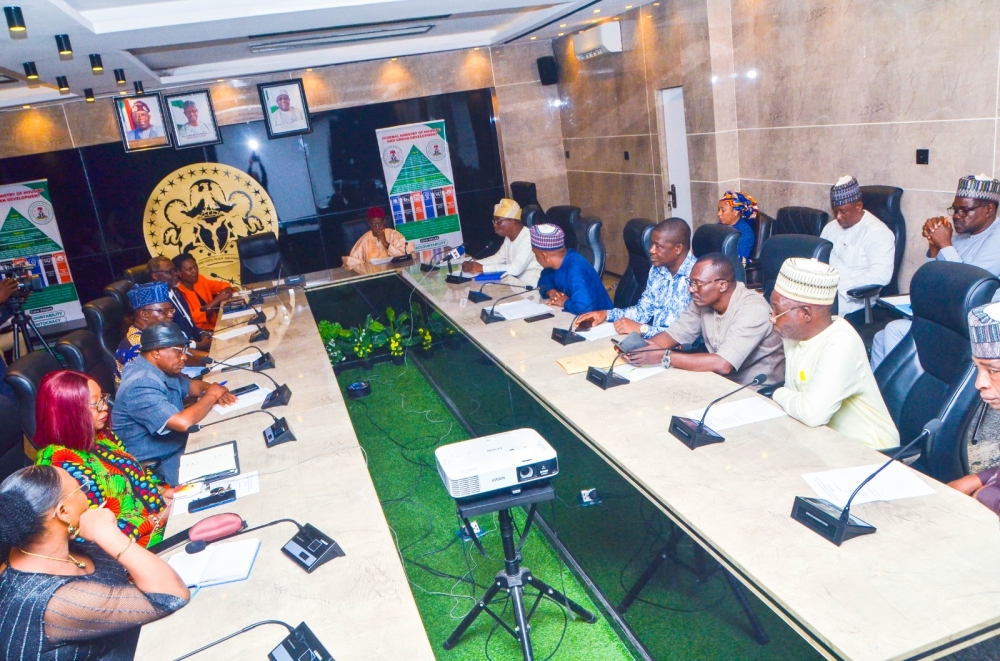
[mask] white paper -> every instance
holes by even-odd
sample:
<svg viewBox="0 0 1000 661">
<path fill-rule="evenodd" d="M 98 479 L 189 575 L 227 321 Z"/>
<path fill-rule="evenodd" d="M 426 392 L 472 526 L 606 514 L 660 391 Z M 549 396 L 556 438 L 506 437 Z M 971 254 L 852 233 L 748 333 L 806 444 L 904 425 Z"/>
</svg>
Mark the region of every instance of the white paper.
<svg viewBox="0 0 1000 661">
<path fill-rule="evenodd" d="M 250 364 L 259 358 L 261 354 L 248 352 L 246 353 L 237 355 L 237 356 L 229 358 L 225 360 L 226 365 L 220 364 L 214 365 L 211 369 L 212 372 L 219 372 L 232 365 L 239 365 Z"/>
<path fill-rule="evenodd" d="M 507 320 L 514 320 L 547 313 L 553 312 L 553 309 L 549 306 L 534 302 L 526 299 L 523 299 L 518 301 L 496 305 L 495 312 L 498 313 Z"/>
<path fill-rule="evenodd" d="M 907 305 L 911 305 L 910 296 L 908 295 L 902 295 L 898 296 L 880 297 L 881 300 L 889 304 L 894 306 Z"/>
<path fill-rule="evenodd" d="M 182 374 L 187 377 L 193 379 L 197 379 L 204 375 L 208 370 L 204 367 L 191 367 L 190 366 L 182 368 Z"/>
<path fill-rule="evenodd" d="M 588 341 L 594 341 L 605 338 L 614 336 L 618 334 L 613 323 L 605 322 L 586 331 L 575 331 Z"/>
<path fill-rule="evenodd" d="M 179 483 L 184 484 L 209 476 L 237 470 L 233 444 L 226 443 L 215 447 L 189 454 L 185 454 L 180 457 L 179 474 Z"/>
<path fill-rule="evenodd" d="M 252 324 L 244 324 L 244 325 L 233 328 L 217 333 L 212 334 L 214 339 L 223 340 L 229 339 L 254 332 L 257 330 L 257 326 Z"/>
<path fill-rule="evenodd" d="M 262 543 L 256 538 L 212 544 L 199 553 L 189 554 L 183 550 L 169 558 L 168 562 L 188 587 L 203 587 L 244 580 L 249 576 Z"/>
<path fill-rule="evenodd" d="M 199 498 L 209 495 L 212 489 L 219 487 L 226 489 L 235 489 L 236 499 L 259 492 L 259 480 L 258 471 L 242 475 L 224 478 L 208 483 L 199 483 L 186 488 L 175 496 L 172 506 L 172 513 L 178 513 L 185 514 L 189 513 L 189 504 Z"/>
<path fill-rule="evenodd" d="M 262 403 L 267 396 L 274 390 L 265 388 L 257 384 L 259 386 L 257 390 L 238 396 L 236 402 L 230 405 L 222 406 L 219 404 L 214 405 L 212 410 L 221 415 L 225 415 L 237 411 Z"/>
<path fill-rule="evenodd" d="M 769 400 L 759 397 L 751 397 L 733 402 L 721 403 L 711 407 L 704 425 L 717 432 L 749 424 L 784 416 L 786 415 L 783 410 Z M 695 420 L 700 420 L 706 409 L 702 409 L 686 412 L 685 416 Z"/>
<path fill-rule="evenodd" d="M 662 365 L 646 366 L 635 366 L 627 364 L 623 365 L 617 363 L 614 368 L 614 373 L 627 379 L 631 382 L 637 382 L 649 377 L 667 371 Z"/>
<path fill-rule="evenodd" d="M 878 501 L 886 501 L 935 494 L 934 490 L 914 474 L 913 470 L 898 462 L 893 462 L 862 489 L 851 504 L 860 504 Z M 882 464 L 869 465 L 807 474 L 801 475 L 819 496 L 842 508 L 846 505 L 848 499 L 861 482 L 877 470 Z"/>
<path fill-rule="evenodd" d="M 252 308 L 248 308 L 246 309 L 233 312 L 224 313 L 220 316 L 220 320 L 228 320 L 256 314 L 256 310 Z"/>
<path fill-rule="evenodd" d="M 382 265 L 390 263 L 394 257 L 385 257 L 383 258 L 374 258 L 370 259 L 370 263 L 374 265 Z"/>
</svg>

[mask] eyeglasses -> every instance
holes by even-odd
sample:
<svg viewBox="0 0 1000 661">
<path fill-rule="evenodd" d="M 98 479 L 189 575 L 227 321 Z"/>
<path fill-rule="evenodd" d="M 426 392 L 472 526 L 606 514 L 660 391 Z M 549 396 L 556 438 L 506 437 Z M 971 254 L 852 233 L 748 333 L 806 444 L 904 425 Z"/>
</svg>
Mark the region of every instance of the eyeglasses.
<svg viewBox="0 0 1000 661">
<path fill-rule="evenodd" d="M 721 278 L 717 278 L 709 281 L 701 282 L 694 280 L 689 280 L 688 291 L 700 291 L 701 288 L 707 285 L 712 283 L 726 280 Z"/>
<path fill-rule="evenodd" d="M 952 206 L 947 209 L 948 213 L 953 216 L 966 216 L 978 209 L 987 205 L 981 204 L 970 207 L 965 208 Z"/>
<path fill-rule="evenodd" d="M 803 306 L 795 306 L 788 309 L 781 313 L 774 315 L 773 313 L 769 315 L 769 319 L 772 324 L 776 323 L 777 319 L 794 310 L 801 309 L 805 308 L 810 306 L 801 305 Z"/>
<path fill-rule="evenodd" d="M 95 403 L 91 403 L 87 406 L 94 409 L 99 412 L 103 412 L 108 410 L 110 406 L 114 403 L 110 398 L 110 394 L 104 393 L 100 399 Z"/>
<path fill-rule="evenodd" d="M 495 217 L 491 220 L 494 226 L 498 226 L 502 224 L 509 219 L 505 217 Z"/>
<path fill-rule="evenodd" d="M 173 313 L 175 309 L 173 305 L 171 304 L 164 307 L 156 307 L 148 306 L 144 308 L 150 312 L 157 313 Z"/>
<path fill-rule="evenodd" d="M 164 349 L 168 350 L 175 351 L 183 355 L 186 355 L 187 351 L 187 347 L 165 347 Z"/>
<path fill-rule="evenodd" d="M 80 486 L 70 491 L 59 499 L 53 508 L 52 518 L 56 518 L 56 511 L 61 503 L 76 492 L 82 490 L 86 493 L 90 493 L 94 483 L 86 479 Z"/>
</svg>

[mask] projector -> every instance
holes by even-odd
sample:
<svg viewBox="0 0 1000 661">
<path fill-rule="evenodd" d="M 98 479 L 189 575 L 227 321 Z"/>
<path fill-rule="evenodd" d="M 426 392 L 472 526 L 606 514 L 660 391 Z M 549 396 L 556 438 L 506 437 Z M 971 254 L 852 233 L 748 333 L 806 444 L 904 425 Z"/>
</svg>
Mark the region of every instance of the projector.
<svg viewBox="0 0 1000 661">
<path fill-rule="evenodd" d="M 508 432 L 482 437 L 440 447 L 434 452 L 439 473 L 450 495 L 457 499 L 473 498 L 501 490 L 516 493 L 524 486 L 548 481 L 559 472 L 555 450 L 534 429 L 519 429 Z"/>
</svg>

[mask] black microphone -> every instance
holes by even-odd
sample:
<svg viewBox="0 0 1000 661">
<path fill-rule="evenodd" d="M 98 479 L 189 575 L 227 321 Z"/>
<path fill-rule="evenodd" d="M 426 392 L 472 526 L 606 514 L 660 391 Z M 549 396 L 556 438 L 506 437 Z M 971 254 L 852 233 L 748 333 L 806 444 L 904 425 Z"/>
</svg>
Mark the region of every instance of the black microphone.
<svg viewBox="0 0 1000 661">
<path fill-rule="evenodd" d="M 610 367 L 606 372 L 599 368 L 591 366 L 588 369 L 586 379 L 605 390 L 612 387 L 628 384 L 630 381 L 622 376 L 614 374 L 613 370 L 617 360 L 623 356 L 634 354 L 653 352 L 666 350 L 657 346 L 656 348 L 638 349 L 633 351 L 625 352 L 619 351 L 618 355 L 614 358 Z"/>
<path fill-rule="evenodd" d="M 221 276 L 214 272 L 209 274 L 211 277 L 220 280 L 225 281 L 233 285 L 238 290 L 242 288 L 240 284 L 238 284 L 235 280 Z"/>
<path fill-rule="evenodd" d="M 765 384 L 767 378 L 766 374 L 759 374 L 750 382 L 714 400 L 706 407 L 700 420 L 696 423 L 693 419 L 681 416 L 672 416 L 669 428 L 670 434 L 692 449 L 705 445 L 723 442 L 726 438 L 709 428 L 705 427 L 705 422 L 709 409 L 715 404 L 749 387 Z"/>
<path fill-rule="evenodd" d="M 248 346 L 227 357 L 217 361 L 209 357 L 203 358 L 203 365 L 208 365 L 214 363 L 222 364 L 228 366 L 221 371 L 230 371 L 237 368 L 225 362 L 249 350 L 254 350 L 259 354 L 259 358 L 255 359 L 251 365 L 252 371 L 258 372 L 275 367 L 275 362 L 273 356 L 268 352 L 264 352 L 260 348 L 253 346 Z"/>
<path fill-rule="evenodd" d="M 244 325 L 254 324 L 259 326 L 266 323 L 267 319 L 262 310 L 251 306 L 251 308 L 257 313 L 249 319 L 237 322 L 225 327 L 215 329 L 212 333 L 216 333 Z"/>
<path fill-rule="evenodd" d="M 464 244 L 460 244 L 460 245 L 441 254 L 436 257 L 432 257 L 430 263 L 424 263 L 420 265 L 421 270 L 425 272 L 429 272 L 439 268 L 440 263 L 446 260 L 450 262 L 455 251 L 461 250 L 464 255 Z"/>
<path fill-rule="evenodd" d="M 492 297 L 483 293 L 483 289 L 487 286 L 503 286 L 511 288 L 515 288 L 529 291 L 535 288 L 531 286 L 524 286 L 504 283 L 499 281 L 497 282 L 487 282 L 482 285 L 478 291 L 472 290 L 468 291 L 468 300 L 474 303 L 480 303 L 488 300 L 492 300 Z"/>
<path fill-rule="evenodd" d="M 796 520 L 833 543 L 839 546 L 845 541 L 854 537 L 876 532 L 876 527 L 850 515 L 850 507 L 855 497 L 865 485 L 922 439 L 932 439 L 942 428 L 941 419 L 935 418 L 925 424 L 920 434 L 904 446 L 899 449 L 881 466 L 860 483 L 848 499 L 842 510 L 825 499 L 797 496 L 794 501 L 791 516 Z"/>
<path fill-rule="evenodd" d="M 578 318 L 584 313 L 580 313 L 574 316 L 567 328 L 553 328 L 551 334 L 551 339 L 556 341 L 564 346 L 578 342 L 584 341 L 587 339 L 575 331 L 574 327 Z"/>
<path fill-rule="evenodd" d="M 274 407 L 287 405 L 291 396 L 291 392 L 287 385 L 284 384 L 280 385 L 271 377 L 265 373 L 259 372 L 274 384 L 275 390 L 267 396 L 262 404 L 261 409 L 265 409 Z M 222 361 L 213 361 L 212 362 L 228 366 L 233 369 L 237 369 L 254 373 L 256 371 L 241 365 L 234 365 L 226 363 Z"/>
<path fill-rule="evenodd" d="M 258 409 L 249 412 L 234 416 L 225 418 L 214 422 L 205 424 L 197 424 L 189 426 L 186 433 L 195 433 L 207 427 L 223 423 L 228 421 L 247 416 L 262 413 L 271 417 L 275 422 L 263 431 L 264 438 L 266 447 L 270 448 L 276 445 L 291 441 L 296 441 L 297 439 L 291 431 L 285 417 L 279 418 L 268 411 L 262 409 Z"/>
<path fill-rule="evenodd" d="M 489 310 L 483 309 L 480 316 L 483 322 L 487 324 L 493 323 L 501 321 L 506 321 L 506 318 L 499 314 L 495 313 L 496 306 L 503 300 L 517 296 L 522 295 L 524 292 L 514 292 L 514 293 L 498 298 Z M 507 286 L 525 290 L 529 292 L 534 290 L 534 287 L 529 285 L 528 286 L 506 285 Z"/>
</svg>

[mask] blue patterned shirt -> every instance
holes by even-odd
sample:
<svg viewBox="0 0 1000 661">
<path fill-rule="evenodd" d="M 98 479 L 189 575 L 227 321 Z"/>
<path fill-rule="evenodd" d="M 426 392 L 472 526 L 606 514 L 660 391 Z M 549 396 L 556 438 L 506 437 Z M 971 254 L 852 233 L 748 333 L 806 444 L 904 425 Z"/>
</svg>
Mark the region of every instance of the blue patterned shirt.
<svg viewBox="0 0 1000 661">
<path fill-rule="evenodd" d="M 610 323 L 625 318 L 643 324 L 649 324 L 649 330 L 643 335 L 647 338 L 665 331 L 691 303 L 691 296 L 689 290 L 690 274 L 697 260 L 690 251 L 676 274 L 672 274 L 667 267 L 651 267 L 646 287 L 636 305 L 625 309 L 614 308 L 608 311 L 607 319 Z"/>
<path fill-rule="evenodd" d="M 755 238 L 753 229 L 749 222 L 741 218 L 733 227 L 740 232 L 741 236 L 738 243 L 738 256 L 744 260 L 748 259 L 753 251 L 755 244 Z"/>
</svg>

